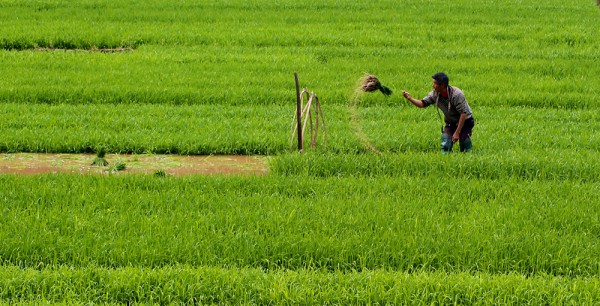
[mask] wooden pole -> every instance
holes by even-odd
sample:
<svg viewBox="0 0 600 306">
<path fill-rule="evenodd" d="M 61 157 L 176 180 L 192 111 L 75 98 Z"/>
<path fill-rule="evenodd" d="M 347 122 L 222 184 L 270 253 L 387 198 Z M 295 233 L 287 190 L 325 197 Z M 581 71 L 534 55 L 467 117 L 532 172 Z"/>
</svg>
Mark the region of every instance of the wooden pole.
<svg viewBox="0 0 600 306">
<path fill-rule="evenodd" d="M 301 126 L 302 119 L 301 98 L 300 91 L 300 87 L 298 79 L 298 73 L 294 71 L 295 82 L 296 86 L 297 106 L 296 110 L 297 118 L 297 123 L 298 145 L 298 150 L 301 151 L 303 150 L 303 138 Z"/>
</svg>

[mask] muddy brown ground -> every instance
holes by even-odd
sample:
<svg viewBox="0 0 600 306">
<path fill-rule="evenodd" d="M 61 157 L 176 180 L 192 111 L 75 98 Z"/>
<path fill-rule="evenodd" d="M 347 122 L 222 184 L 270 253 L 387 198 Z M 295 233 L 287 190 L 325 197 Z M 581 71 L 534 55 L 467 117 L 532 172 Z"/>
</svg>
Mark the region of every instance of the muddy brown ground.
<svg viewBox="0 0 600 306">
<path fill-rule="evenodd" d="M 6 153 L 0 155 L 0 173 L 31 174 L 56 173 L 79 173 L 83 174 L 94 173 L 100 174 L 117 173 L 141 173 L 152 174 L 158 171 L 163 171 L 167 174 L 177 176 L 181 175 L 200 174 L 243 174 L 260 175 L 268 173 L 268 157 L 262 156 L 213 155 L 207 156 L 157 155 L 139 155 L 107 154 L 105 158 L 109 166 L 91 166 L 96 156 L 92 154 L 55 154 L 33 153 Z M 114 165 L 120 162 L 125 164 L 125 169 L 120 171 L 114 170 Z"/>
</svg>

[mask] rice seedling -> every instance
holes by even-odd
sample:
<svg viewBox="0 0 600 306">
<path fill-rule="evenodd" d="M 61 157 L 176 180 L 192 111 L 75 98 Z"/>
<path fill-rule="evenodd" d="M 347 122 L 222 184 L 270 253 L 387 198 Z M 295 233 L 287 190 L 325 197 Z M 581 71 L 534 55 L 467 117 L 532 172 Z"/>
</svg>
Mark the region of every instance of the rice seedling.
<svg viewBox="0 0 600 306">
<path fill-rule="evenodd" d="M 106 148 L 105 150 L 104 146 L 100 146 L 97 151 L 97 154 L 93 161 L 91 165 L 94 166 L 108 166 L 109 164 L 107 160 L 105 158 L 106 152 Z"/>
<path fill-rule="evenodd" d="M 168 175 L 164 169 L 159 169 L 155 171 L 154 172 L 154 176 L 157 177 L 166 177 Z"/>
<path fill-rule="evenodd" d="M 109 171 L 115 172 L 122 171 L 126 169 L 126 164 L 122 161 L 117 161 L 115 164 L 109 167 Z"/>
</svg>

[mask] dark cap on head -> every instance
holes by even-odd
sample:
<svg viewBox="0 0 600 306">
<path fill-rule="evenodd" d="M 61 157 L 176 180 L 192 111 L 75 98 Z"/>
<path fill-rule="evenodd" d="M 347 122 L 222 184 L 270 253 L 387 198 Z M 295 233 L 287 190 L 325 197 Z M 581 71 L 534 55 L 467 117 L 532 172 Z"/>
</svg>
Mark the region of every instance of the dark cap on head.
<svg viewBox="0 0 600 306">
<path fill-rule="evenodd" d="M 449 79 L 447 75 L 443 72 L 438 72 L 431 77 L 438 82 L 436 83 L 438 84 L 448 86 L 449 84 Z"/>
</svg>

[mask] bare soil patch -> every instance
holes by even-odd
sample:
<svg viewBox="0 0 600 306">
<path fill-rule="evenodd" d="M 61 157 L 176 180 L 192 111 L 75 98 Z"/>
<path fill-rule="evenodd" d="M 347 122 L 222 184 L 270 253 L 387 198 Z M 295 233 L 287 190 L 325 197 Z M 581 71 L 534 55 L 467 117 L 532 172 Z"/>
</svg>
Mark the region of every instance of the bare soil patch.
<svg viewBox="0 0 600 306">
<path fill-rule="evenodd" d="M 216 174 L 238 174 L 261 175 L 268 173 L 268 157 L 260 156 L 217 155 L 203 156 L 161 155 L 152 155 L 106 154 L 105 159 L 109 162 L 108 166 L 91 166 L 96 154 L 55 154 L 33 153 L 8 153 L 0 155 L 0 173 L 29 174 L 58 173 L 105 174 L 113 173 L 118 174 L 136 173 L 153 174 L 160 170 L 169 175 L 182 176 L 180 175 L 203 174 L 207 175 Z M 125 163 L 125 170 L 117 171 L 110 167 L 118 163 Z"/>
</svg>

